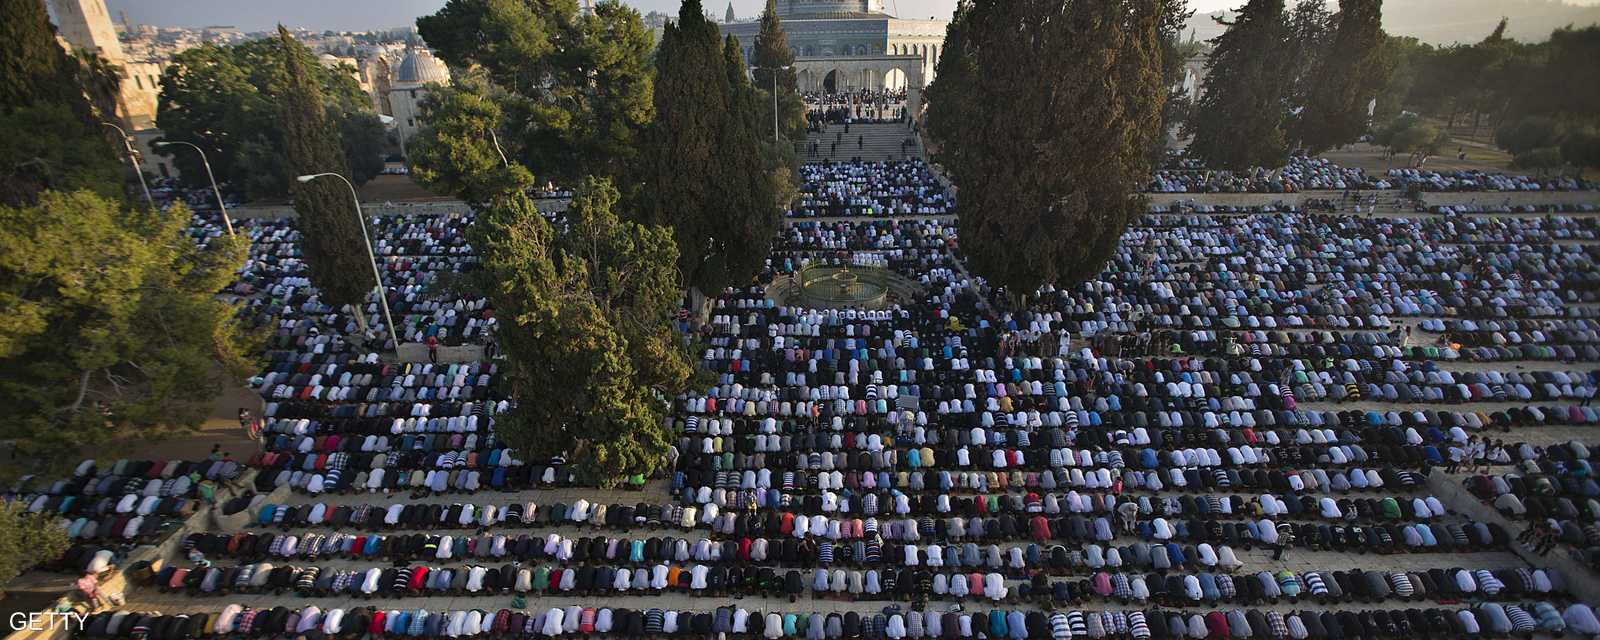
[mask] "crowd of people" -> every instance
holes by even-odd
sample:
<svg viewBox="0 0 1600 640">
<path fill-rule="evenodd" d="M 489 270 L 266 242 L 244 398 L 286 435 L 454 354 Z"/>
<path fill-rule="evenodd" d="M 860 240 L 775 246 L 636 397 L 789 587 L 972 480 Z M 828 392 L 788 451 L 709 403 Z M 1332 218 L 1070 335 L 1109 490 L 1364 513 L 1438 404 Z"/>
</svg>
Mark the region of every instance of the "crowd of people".
<svg viewBox="0 0 1600 640">
<path fill-rule="evenodd" d="M 1514 175 L 1476 170 L 1436 171 L 1408 168 L 1392 168 L 1379 175 L 1372 175 L 1359 168 L 1343 167 L 1326 159 L 1298 154 L 1292 156 L 1283 167 L 1262 167 L 1244 171 L 1210 170 L 1200 161 L 1178 153 L 1170 155 L 1153 174 L 1144 191 L 1156 193 L 1295 193 L 1312 190 L 1361 191 L 1398 190 L 1402 192 L 1513 192 L 1590 191 L 1600 189 L 1600 183 L 1575 177 Z"/>
<path fill-rule="evenodd" d="M 803 166 L 800 177 L 803 181 L 797 202 L 787 213 L 792 217 L 892 216 L 936 216 L 955 212 L 954 195 L 936 177 L 921 159 L 913 160 L 866 162 L 862 161 L 810 163 Z"/>
<path fill-rule="evenodd" d="M 628 498 L 577 485 L 562 459 L 530 459 L 499 441 L 494 419 L 510 407 L 497 361 L 396 363 L 378 355 L 397 341 L 492 345 L 493 307 L 440 281 L 477 267 L 464 233 L 471 215 L 375 217 L 375 240 L 397 329 L 362 335 L 354 315 L 322 303 L 306 279 L 293 221 L 250 221 L 251 260 L 230 290 L 247 316 L 275 329 L 262 371 L 250 384 L 264 400 L 252 483 L 224 511 L 248 514 L 248 527 L 185 534 L 176 559 L 149 568 L 142 587 L 191 604 L 164 613 L 101 612 L 85 628 L 94 638 L 383 634 L 425 637 L 714 634 L 774 638 L 1318 638 L 1600 633 L 1600 620 L 1560 569 L 1505 564 L 1514 545 L 1600 548 L 1600 504 L 1584 444 L 1538 447 L 1541 426 L 1597 426 L 1595 362 L 1600 362 L 1598 221 L 1565 208 L 1508 218 L 1438 215 L 1374 218 L 1331 207 L 1175 205 L 1137 219 L 1099 276 L 1076 286 L 1031 292 L 1025 305 L 964 270 L 951 193 L 921 161 L 806 164 L 800 196 L 758 282 L 714 294 L 708 319 L 687 321 L 712 381 L 671 399 L 669 462 L 657 485 Z M 169 495 L 196 495 L 192 475 L 226 477 L 240 468 L 228 461 L 80 469 L 74 480 L 12 494 L 34 509 L 82 519 L 78 531 L 125 533 L 139 512 L 162 513 Z M 885 268 L 911 285 L 877 309 L 805 309 L 770 298 L 765 285 L 815 264 Z M 1157 174 L 1152 189 L 1194 192 L 1382 189 L 1393 180 L 1302 157 L 1279 171 L 1227 176 L 1179 168 Z M 1536 539 L 1503 522 L 1468 520 L 1432 493 L 1429 477 L 1467 466 L 1469 488 L 1519 523 L 1552 527 Z M 1382 569 L 1338 555 L 1321 567 L 1290 569 L 1281 559 L 1296 554 L 1358 554 L 1398 559 Z M 700 607 L 640 606 L 629 598 L 692 598 Z M 400 608 L 441 598 L 482 598 L 443 610 Z M 197 213 L 195 237 L 215 234 L 215 219 Z M 355 312 L 381 327 L 376 297 Z M 295 604 L 248 608 L 253 597 L 295 600 Z M 383 600 L 374 607 L 330 606 L 352 598 Z M 531 606 L 526 597 L 581 599 Z"/>
<path fill-rule="evenodd" d="M 806 108 L 806 118 L 809 131 L 823 131 L 831 125 L 843 125 L 869 123 L 890 123 L 906 121 L 907 93 L 903 88 L 898 90 L 882 89 L 865 89 L 843 92 L 803 92 L 801 96 Z"/>
</svg>

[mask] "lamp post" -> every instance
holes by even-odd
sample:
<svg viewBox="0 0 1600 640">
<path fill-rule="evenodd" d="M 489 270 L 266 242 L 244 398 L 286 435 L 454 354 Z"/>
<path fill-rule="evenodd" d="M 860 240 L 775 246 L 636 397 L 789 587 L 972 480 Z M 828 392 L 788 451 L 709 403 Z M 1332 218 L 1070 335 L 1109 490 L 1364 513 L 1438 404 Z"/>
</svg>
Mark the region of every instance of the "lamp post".
<svg viewBox="0 0 1600 640">
<path fill-rule="evenodd" d="M 138 178 L 148 204 L 155 209 L 155 204 L 141 170 L 137 163 L 135 152 L 130 141 L 131 139 L 123 128 L 111 122 L 102 122 L 101 125 L 110 127 L 118 131 L 124 144 L 129 163 Z"/>
<path fill-rule="evenodd" d="M 307 183 L 317 178 L 326 177 L 335 177 L 345 183 L 349 190 L 355 205 L 364 240 L 364 247 L 367 251 L 377 286 L 377 290 L 382 311 L 387 329 L 395 340 L 395 356 L 399 356 L 398 348 L 400 344 L 400 338 L 393 322 L 381 276 L 372 247 L 365 220 L 357 194 L 352 182 L 340 174 L 331 172 L 301 175 L 296 178 L 299 183 Z"/>
<path fill-rule="evenodd" d="M 163 147 L 174 145 L 183 145 L 193 148 L 199 153 L 215 196 L 227 231 L 231 238 L 235 232 L 227 211 L 224 201 L 216 182 L 206 155 L 200 147 L 192 143 L 180 141 L 160 141 L 154 143 L 154 146 Z"/>
<path fill-rule="evenodd" d="M 772 73 L 772 89 L 773 111 L 774 140 L 775 144 L 781 142 L 779 134 L 778 88 L 778 74 L 782 71 L 793 69 L 792 65 L 775 68 Z"/>
</svg>

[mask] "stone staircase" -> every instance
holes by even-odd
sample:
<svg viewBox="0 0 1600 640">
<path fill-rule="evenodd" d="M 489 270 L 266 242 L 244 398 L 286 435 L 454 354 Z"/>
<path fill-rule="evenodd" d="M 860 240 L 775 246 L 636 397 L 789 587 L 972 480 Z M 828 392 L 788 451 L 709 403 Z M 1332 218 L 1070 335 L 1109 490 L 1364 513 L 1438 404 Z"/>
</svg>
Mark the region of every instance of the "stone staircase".
<svg viewBox="0 0 1600 640">
<path fill-rule="evenodd" d="M 829 125 L 825 131 L 810 133 L 797 152 L 802 162 L 819 162 L 826 161 L 841 162 L 859 159 L 865 161 L 878 161 L 904 159 L 908 156 L 920 157 L 922 153 L 921 143 L 906 124 L 902 123 L 885 124 L 855 124 L 849 125 L 847 134 L 845 125 Z M 901 146 L 908 139 L 913 140 L 912 144 Z M 813 142 L 816 146 L 816 153 L 811 152 Z"/>
</svg>

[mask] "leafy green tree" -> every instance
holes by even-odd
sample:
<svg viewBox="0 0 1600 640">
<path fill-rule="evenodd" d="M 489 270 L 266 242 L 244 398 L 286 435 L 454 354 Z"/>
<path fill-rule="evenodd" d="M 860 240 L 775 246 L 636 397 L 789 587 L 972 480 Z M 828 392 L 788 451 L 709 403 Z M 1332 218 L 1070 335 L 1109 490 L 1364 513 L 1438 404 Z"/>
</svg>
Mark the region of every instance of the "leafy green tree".
<svg viewBox="0 0 1600 640">
<path fill-rule="evenodd" d="M 620 196 L 607 180 L 589 179 L 580 187 L 558 226 L 547 221 L 523 192 L 512 192 L 484 207 L 469 234 L 481 257 L 489 295 L 504 321 L 496 333 L 507 357 L 510 395 L 521 400 L 512 412 L 497 418 L 496 429 L 513 448 L 537 454 L 565 453 L 586 480 L 611 487 L 628 475 L 652 473 L 662 465 L 670 440 L 665 427 L 666 399 L 680 391 L 692 371 L 686 352 L 668 324 L 679 297 L 675 247 L 670 230 L 622 221 L 615 211 Z"/>
<path fill-rule="evenodd" d="M 722 47 L 717 27 L 705 18 L 699 0 L 684 0 L 678 21 L 666 25 L 656 57 L 657 74 L 654 94 L 656 119 L 647 133 L 637 172 L 640 189 L 637 215 L 642 223 L 672 227 L 679 249 L 679 265 L 688 284 L 706 292 L 745 282 L 758 271 L 780 220 L 779 194 L 771 174 L 775 168 L 762 161 L 757 126 L 760 114 L 734 40 Z"/>
<path fill-rule="evenodd" d="M 1391 155 L 1405 154 L 1409 155 L 1408 166 L 1415 166 L 1422 158 L 1439 153 L 1451 140 L 1449 134 L 1414 114 L 1403 114 L 1378 130 L 1374 141 L 1388 150 Z"/>
<path fill-rule="evenodd" d="M 1600 131 L 1592 127 L 1587 127 L 1569 133 L 1562 142 L 1560 148 L 1562 155 L 1566 162 L 1574 166 L 1577 172 L 1581 176 L 1586 168 L 1600 167 Z"/>
<path fill-rule="evenodd" d="M 1187 151 L 1215 169 L 1242 169 L 1254 166 L 1280 166 L 1287 155 L 1287 100 L 1293 76 L 1282 69 L 1288 32 L 1285 22 L 1283 0 L 1249 0 L 1225 32 L 1213 40 L 1213 50 L 1207 62 L 1208 74 L 1204 82 L 1202 95 L 1193 109 L 1184 131 L 1194 137 Z"/>
<path fill-rule="evenodd" d="M 775 83 L 778 93 L 778 113 L 782 135 L 793 141 L 803 140 L 805 136 L 805 105 L 798 91 L 793 51 L 776 10 L 776 0 L 767 0 L 766 7 L 760 18 L 760 28 L 754 44 L 754 51 L 751 59 L 753 82 L 756 89 L 771 93 Z M 767 98 L 770 119 L 771 94 Z"/>
<path fill-rule="evenodd" d="M 301 246 L 311 282 L 318 290 L 323 301 L 335 307 L 349 305 L 364 317 L 362 303 L 374 288 L 362 227 L 366 223 L 358 216 L 346 185 L 336 179 L 324 178 L 304 183 L 295 183 L 292 192 L 294 208 L 300 219 Z M 280 24 L 278 31 L 279 57 L 285 76 L 275 92 L 279 97 L 276 126 L 282 131 L 284 163 L 292 176 L 330 172 L 348 176 L 349 170 L 333 123 L 329 122 L 320 87 L 314 76 L 315 60 Z"/>
<path fill-rule="evenodd" d="M 64 529 L 47 515 L 29 513 L 24 505 L 18 502 L 7 502 L 0 505 L 0 588 L 35 566 L 51 561 L 65 553 L 71 543 Z"/>
<path fill-rule="evenodd" d="M 1501 126 L 1496 131 L 1494 137 L 1495 144 L 1514 155 L 1519 155 L 1537 149 L 1556 146 L 1562 136 L 1560 124 L 1553 118 L 1545 116 L 1530 116 Z"/>
<path fill-rule="evenodd" d="M 1512 164 L 1515 168 L 1529 170 L 1537 170 L 1541 175 L 1552 170 L 1559 169 L 1566 164 L 1560 147 L 1550 146 L 1530 150 L 1514 156 Z"/>
<path fill-rule="evenodd" d="M 479 66 L 498 90 L 490 93 L 504 111 L 508 134 L 500 141 L 515 152 L 513 159 L 542 177 L 574 181 L 588 175 L 619 176 L 630 166 L 639 147 L 639 137 L 653 118 L 649 55 L 654 43 L 638 12 L 616 0 L 601 0 L 591 13 L 580 13 L 576 0 L 451 0 L 437 13 L 417 19 L 419 32 L 447 63 L 458 69 Z"/>
<path fill-rule="evenodd" d="M 85 99 L 85 87 L 102 87 L 106 78 L 95 70 L 104 68 L 90 58 L 76 59 L 62 50 L 42 3 L 37 0 L 0 0 L 0 62 L 0 130 L 14 134 L 0 136 L 0 204 L 17 206 L 33 202 L 44 189 L 71 190 L 89 188 L 109 197 L 120 197 L 122 181 L 117 151 L 112 148 L 99 120 L 115 118 L 114 102 L 110 111 L 101 111 Z"/>
<path fill-rule="evenodd" d="M 1377 56 L 1389 65 L 1390 71 L 1387 81 L 1377 95 L 1372 121 L 1376 123 L 1390 122 L 1411 102 L 1413 91 L 1422 83 L 1421 70 L 1427 57 L 1434 55 L 1435 49 L 1413 37 L 1385 35 L 1382 45 L 1383 51 Z"/>
<path fill-rule="evenodd" d="M 422 103 L 422 121 L 427 124 L 414 138 L 410 148 L 409 167 L 411 177 L 434 192 L 454 195 L 477 207 L 505 193 L 525 189 L 533 183 L 533 176 L 522 164 L 511 162 L 509 153 L 498 143 L 504 124 L 501 106 L 490 94 L 491 87 L 486 80 L 473 73 L 456 79 L 453 85 L 433 90 Z"/>
<path fill-rule="evenodd" d="M 1369 129 L 1368 106 L 1387 82 L 1392 63 L 1385 59 L 1385 36 L 1381 27 L 1382 0 L 1341 0 L 1337 29 L 1328 48 L 1313 73 L 1304 108 L 1297 122 L 1297 138 L 1310 153 L 1320 153 L 1337 146 L 1354 142 Z"/>
<path fill-rule="evenodd" d="M 280 38 L 266 38 L 233 45 L 202 45 L 179 53 L 163 73 L 156 121 L 164 140 L 189 142 L 205 149 L 216 178 L 243 190 L 250 199 L 275 199 L 289 195 L 293 176 L 281 158 L 286 135 L 277 116 L 283 96 L 277 90 L 286 84 L 287 71 L 281 49 L 291 45 L 309 59 L 310 51 L 291 39 L 286 45 Z M 327 68 L 313 61 L 304 71 L 317 86 L 326 119 L 333 125 L 329 133 L 353 173 L 348 175 L 358 186 L 382 171 L 385 134 L 370 101 L 353 78 L 343 70 Z M 163 149 L 191 186 L 208 185 L 198 154 L 185 147 L 174 146 Z"/>
<path fill-rule="evenodd" d="M 1167 89 L 1162 83 L 1160 41 L 1161 4 L 1154 0 L 979 0 L 961 3 L 948 30 L 937 79 L 929 91 L 930 131 L 940 143 L 940 158 L 960 189 L 960 233 L 972 270 L 1018 295 L 1029 294 L 1046 282 L 1069 287 L 1097 273 L 1114 250 L 1129 220 L 1143 209 L 1144 200 L 1131 194 L 1148 175 L 1148 149 L 1159 132 L 1160 116 Z"/>
<path fill-rule="evenodd" d="M 201 425 L 225 379 L 247 376 L 253 341 L 236 327 L 232 307 L 214 297 L 244 262 L 247 241 L 242 238 L 216 238 L 200 248 L 184 232 L 191 214 L 180 205 L 168 211 L 122 210 L 115 201 L 84 191 L 68 193 L 43 192 L 37 205 L 0 208 L 0 312 L 9 320 L 0 330 L 0 399 L 10 412 L 0 436 L 17 444 L 22 457 L 48 464 L 74 457 L 81 449 L 121 437 L 143 437 Z M 217 375 L 218 361 L 226 373 Z"/>
</svg>

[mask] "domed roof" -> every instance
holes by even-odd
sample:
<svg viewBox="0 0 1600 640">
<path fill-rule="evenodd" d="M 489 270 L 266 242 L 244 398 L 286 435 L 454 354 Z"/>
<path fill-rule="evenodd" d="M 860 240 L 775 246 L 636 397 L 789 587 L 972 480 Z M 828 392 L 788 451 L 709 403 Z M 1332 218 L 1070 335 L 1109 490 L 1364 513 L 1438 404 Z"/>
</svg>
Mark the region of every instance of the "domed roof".
<svg viewBox="0 0 1600 640">
<path fill-rule="evenodd" d="M 397 67 L 394 73 L 394 84 L 414 84 L 419 85 L 431 83 L 449 83 L 450 75 L 446 66 L 425 49 L 413 49 L 408 51 Z"/>
<path fill-rule="evenodd" d="M 883 0 L 785 0 L 778 5 L 779 16 L 783 18 L 808 19 L 833 18 L 881 17 L 886 15 Z"/>
</svg>

